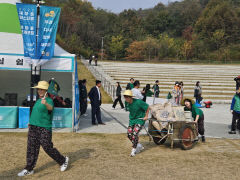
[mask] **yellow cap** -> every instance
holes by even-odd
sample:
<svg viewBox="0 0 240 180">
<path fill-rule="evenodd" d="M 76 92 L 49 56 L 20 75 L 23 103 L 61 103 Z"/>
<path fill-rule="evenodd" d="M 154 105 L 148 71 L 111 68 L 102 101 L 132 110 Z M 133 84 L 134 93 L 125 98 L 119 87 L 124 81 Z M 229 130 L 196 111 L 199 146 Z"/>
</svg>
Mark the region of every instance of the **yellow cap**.
<svg viewBox="0 0 240 180">
<path fill-rule="evenodd" d="M 125 90 L 124 94 L 122 95 L 127 96 L 133 97 L 133 94 L 131 90 Z"/>
<path fill-rule="evenodd" d="M 37 86 L 31 87 L 34 88 L 35 88 L 47 90 L 49 86 L 49 83 L 46 81 L 39 81 Z"/>
</svg>

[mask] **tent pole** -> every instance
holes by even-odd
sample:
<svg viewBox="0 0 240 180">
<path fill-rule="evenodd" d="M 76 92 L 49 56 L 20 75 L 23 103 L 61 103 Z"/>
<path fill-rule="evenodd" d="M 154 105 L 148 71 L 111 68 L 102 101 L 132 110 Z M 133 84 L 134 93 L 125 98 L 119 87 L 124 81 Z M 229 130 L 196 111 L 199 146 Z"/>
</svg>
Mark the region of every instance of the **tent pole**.
<svg viewBox="0 0 240 180">
<path fill-rule="evenodd" d="M 34 89 L 32 88 L 31 87 L 35 86 L 33 85 L 37 83 L 38 83 L 39 79 L 40 81 L 41 73 L 41 65 L 38 70 L 36 65 L 33 69 L 33 64 L 31 64 L 31 77 L 30 90 L 30 114 L 31 114 L 33 106 L 34 102 L 33 104 L 33 99 Z M 40 6 L 40 1 L 42 0 L 37 0 L 37 17 L 36 34 L 36 57 L 37 55 L 37 46 L 38 34 L 39 24 L 38 20 L 39 22 Z"/>
<path fill-rule="evenodd" d="M 73 60 L 74 65 L 74 67 L 72 75 L 72 132 L 75 132 L 76 131 L 74 126 L 75 122 L 75 115 L 76 111 L 75 106 L 75 71 L 76 67 L 75 66 L 76 66 L 75 61 L 75 56 L 74 58 L 74 62 Z"/>
<path fill-rule="evenodd" d="M 32 87 L 34 86 L 33 79 L 33 74 L 32 76 L 33 70 L 33 66 L 31 63 L 31 73 L 30 71 L 31 75 L 30 85 L 30 114 L 31 114 L 33 106 L 33 94 L 34 90 L 35 89 L 31 88 Z"/>
</svg>

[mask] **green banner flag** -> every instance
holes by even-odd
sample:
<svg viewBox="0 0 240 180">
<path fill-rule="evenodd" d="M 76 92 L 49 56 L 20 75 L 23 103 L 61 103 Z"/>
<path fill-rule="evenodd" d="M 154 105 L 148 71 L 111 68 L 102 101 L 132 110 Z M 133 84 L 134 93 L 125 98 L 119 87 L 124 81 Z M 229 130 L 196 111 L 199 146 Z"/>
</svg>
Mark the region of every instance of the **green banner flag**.
<svg viewBox="0 0 240 180">
<path fill-rule="evenodd" d="M 56 81 L 55 80 L 51 80 L 50 83 L 48 90 L 48 94 L 49 93 L 53 95 L 57 96 L 59 91 L 60 91 L 60 87 Z"/>
</svg>

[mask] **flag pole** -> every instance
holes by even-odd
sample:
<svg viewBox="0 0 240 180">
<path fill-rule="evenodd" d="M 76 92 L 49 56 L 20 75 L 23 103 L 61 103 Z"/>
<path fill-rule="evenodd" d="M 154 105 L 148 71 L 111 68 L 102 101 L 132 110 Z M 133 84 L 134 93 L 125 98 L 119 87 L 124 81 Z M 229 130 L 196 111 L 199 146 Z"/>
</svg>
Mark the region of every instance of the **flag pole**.
<svg viewBox="0 0 240 180">
<path fill-rule="evenodd" d="M 31 87 L 33 87 L 35 83 L 36 85 L 40 79 L 41 73 L 41 66 L 37 67 L 38 66 L 33 66 L 33 64 L 31 64 L 31 76 L 30 81 L 31 79 L 30 85 L 30 114 L 31 114 L 34 102 L 33 99 L 34 93 L 34 89 L 32 88 Z M 37 52 L 38 44 L 37 46 L 38 37 L 39 23 L 40 7 L 41 0 L 37 0 L 32 1 L 37 3 L 37 17 L 36 34 L 36 50 L 35 52 L 37 58 Z M 37 97 L 35 98 L 38 98 L 38 94 Z"/>
</svg>

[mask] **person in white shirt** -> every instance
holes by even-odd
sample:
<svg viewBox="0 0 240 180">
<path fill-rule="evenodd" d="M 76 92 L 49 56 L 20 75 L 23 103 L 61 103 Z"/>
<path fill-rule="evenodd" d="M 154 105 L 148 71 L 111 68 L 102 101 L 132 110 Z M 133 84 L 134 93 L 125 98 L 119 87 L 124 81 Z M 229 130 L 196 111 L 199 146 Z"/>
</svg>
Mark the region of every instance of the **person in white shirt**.
<svg viewBox="0 0 240 180">
<path fill-rule="evenodd" d="M 133 95 L 135 99 L 140 99 L 141 100 L 145 97 L 141 94 L 144 93 L 144 91 L 140 91 L 139 89 L 140 85 L 140 83 L 137 79 L 134 83 L 134 88 L 132 90 Z"/>
</svg>

